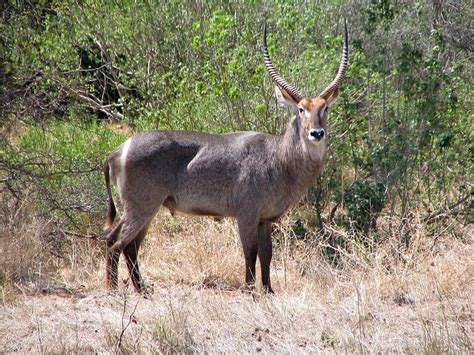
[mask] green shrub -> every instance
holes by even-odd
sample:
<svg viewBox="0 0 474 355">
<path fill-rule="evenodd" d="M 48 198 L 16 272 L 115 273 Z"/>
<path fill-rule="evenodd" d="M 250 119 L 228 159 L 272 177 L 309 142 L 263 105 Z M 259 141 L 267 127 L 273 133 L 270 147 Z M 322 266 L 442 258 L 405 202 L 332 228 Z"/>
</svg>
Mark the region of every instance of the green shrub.
<svg viewBox="0 0 474 355">
<path fill-rule="evenodd" d="M 102 213 L 105 197 L 102 169 L 106 156 L 121 143 L 125 140 L 124 136 L 116 133 L 106 126 L 95 121 L 85 122 L 72 122 L 56 121 L 46 127 L 34 126 L 27 126 L 14 144 L 4 145 L 2 163 L 8 167 L 4 172 L 10 191 L 16 191 L 19 198 L 27 190 L 34 190 L 39 210 L 51 215 L 66 218 L 77 227 L 91 223 L 91 215 Z"/>
<path fill-rule="evenodd" d="M 384 207 L 386 199 L 386 187 L 383 183 L 371 180 L 358 179 L 354 181 L 350 187 L 344 191 L 344 195 L 338 195 L 335 202 L 343 204 L 347 219 L 346 223 L 346 227 L 367 234 L 371 228 L 375 228 L 377 217 Z"/>
</svg>

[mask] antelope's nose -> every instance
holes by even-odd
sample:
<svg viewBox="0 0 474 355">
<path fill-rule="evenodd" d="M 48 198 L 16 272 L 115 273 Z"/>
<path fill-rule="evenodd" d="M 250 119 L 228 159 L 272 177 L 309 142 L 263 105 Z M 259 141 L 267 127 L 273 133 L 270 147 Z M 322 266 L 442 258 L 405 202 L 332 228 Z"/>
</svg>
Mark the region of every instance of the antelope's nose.
<svg viewBox="0 0 474 355">
<path fill-rule="evenodd" d="M 311 129 L 309 133 L 310 137 L 311 137 L 318 141 L 322 139 L 324 137 L 325 133 L 324 129 L 320 128 L 321 129 Z"/>
</svg>

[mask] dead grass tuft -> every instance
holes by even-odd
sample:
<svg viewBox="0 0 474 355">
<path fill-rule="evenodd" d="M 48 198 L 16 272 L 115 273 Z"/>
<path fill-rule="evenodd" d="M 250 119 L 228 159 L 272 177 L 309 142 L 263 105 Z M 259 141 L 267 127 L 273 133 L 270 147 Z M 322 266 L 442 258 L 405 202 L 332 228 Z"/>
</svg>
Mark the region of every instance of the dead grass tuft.
<svg viewBox="0 0 474 355">
<path fill-rule="evenodd" d="M 242 285 L 241 273 L 242 254 L 238 235 L 232 220 L 228 219 L 217 222 L 209 218 L 191 218 L 187 216 L 180 216 L 172 217 L 164 211 L 158 215 L 143 246 L 142 269 L 151 271 L 148 275 L 151 279 L 159 281 L 169 285 L 178 284 L 208 288 L 215 288 L 223 290 L 236 290 Z"/>
<path fill-rule="evenodd" d="M 285 352 L 427 352 L 472 352 L 474 253 L 472 229 L 461 227 L 453 220 L 446 219 L 438 230 L 413 216 L 409 223 L 384 216 L 379 221 L 379 230 L 365 240 L 333 227 L 325 237 L 311 231 L 304 241 L 294 235 L 289 216 L 277 226 L 274 237 L 275 252 L 271 272 L 276 295 L 248 294 L 238 290 L 243 283 L 243 258 L 236 228 L 232 220 L 215 221 L 209 218 L 172 217 L 166 212 L 161 212 L 154 222 L 140 254 L 141 268 L 147 283 L 155 290 L 149 300 L 133 293 L 127 282 L 121 284 L 118 294 L 109 294 L 103 290 L 103 252 L 101 246 L 91 241 L 70 240 L 59 262 L 37 263 L 51 258 L 40 241 L 42 234 L 30 234 L 34 230 L 47 231 L 48 221 L 24 220 L 5 238 L 0 239 L 2 254 L 3 285 L 13 285 L 0 310 L 0 351 L 45 352 L 111 352 L 126 353 L 149 352 Z M 30 292 L 30 282 L 43 285 L 42 292 Z M 124 281 L 129 277 L 121 260 L 120 278 Z M 40 263 L 49 267 L 42 269 L 42 278 L 37 278 Z M 332 245 L 331 241 L 345 239 L 345 244 Z M 329 256 L 328 251 L 337 256 L 337 260 Z"/>
<path fill-rule="evenodd" d="M 55 218 L 46 219 L 32 206 L 35 196 L 24 197 L 22 204 L 7 194 L 0 194 L 2 210 L 0 221 L 0 248 L 2 257 L 0 259 L 0 286 L 3 302 L 14 300 L 17 291 L 40 294 L 59 293 L 67 294 L 90 286 L 95 287 L 99 286 L 97 264 L 98 257 L 102 252 L 98 241 L 83 239 L 79 240 L 64 233 L 59 227 L 61 222 Z"/>
</svg>

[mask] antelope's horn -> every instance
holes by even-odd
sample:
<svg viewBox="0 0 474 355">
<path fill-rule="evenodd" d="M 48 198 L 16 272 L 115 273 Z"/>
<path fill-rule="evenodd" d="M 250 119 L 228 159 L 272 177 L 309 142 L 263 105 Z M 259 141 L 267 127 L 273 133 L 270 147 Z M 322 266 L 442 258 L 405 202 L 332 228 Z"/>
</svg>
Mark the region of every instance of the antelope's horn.
<svg viewBox="0 0 474 355">
<path fill-rule="evenodd" d="M 262 47 L 264 58 L 264 63 L 267 70 L 269 74 L 273 80 L 279 87 L 283 89 L 297 102 L 301 101 L 304 97 L 296 88 L 291 85 L 285 80 L 283 79 L 274 67 L 270 58 L 267 47 L 266 34 L 266 23 L 264 27 L 263 38 L 263 43 Z"/>
<path fill-rule="evenodd" d="M 347 22 L 344 18 L 345 35 L 344 33 L 344 43 L 341 61 L 339 67 L 338 72 L 334 80 L 321 92 L 320 97 L 326 100 L 333 92 L 339 88 L 340 83 L 344 77 L 348 66 L 348 37 Z"/>
</svg>

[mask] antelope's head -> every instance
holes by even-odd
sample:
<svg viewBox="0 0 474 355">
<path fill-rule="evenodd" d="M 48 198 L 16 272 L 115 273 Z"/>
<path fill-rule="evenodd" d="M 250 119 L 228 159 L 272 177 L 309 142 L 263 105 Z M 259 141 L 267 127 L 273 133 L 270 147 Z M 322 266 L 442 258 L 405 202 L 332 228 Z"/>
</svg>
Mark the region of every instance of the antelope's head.
<svg viewBox="0 0 474 355">
<path fill-rule="evenodd" d="M 339 86 L 344 76 L 348 66 L 348 37 L 347 24 L 345 20 L 345 35 L 342 56 L 338 72 L 334 80 L 316 97 L 312 98 L 306 97 L 296 88 L 291 85 L 279 75 L 273 65 L 268 52 L 266 40 L 266 26 L 264 27 L 263 42 L 263 46 L 264 62 L 267 70 L 273 80 L 276 84 L 275 90 L 276 96 L 279 102 L 291 108 L 296 113 L 301 137 L 304 141 L 313 145 L 318 145 L 325 140 L 326 132 L 326 121 L 329 109 L 335 101 L 338 95 Z"/>
</svg>

